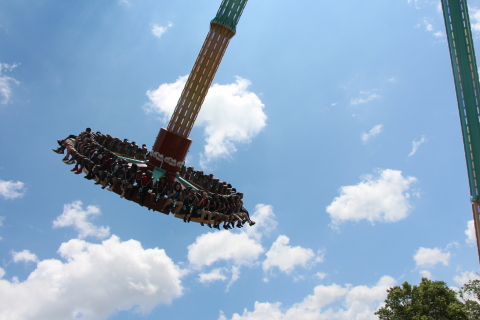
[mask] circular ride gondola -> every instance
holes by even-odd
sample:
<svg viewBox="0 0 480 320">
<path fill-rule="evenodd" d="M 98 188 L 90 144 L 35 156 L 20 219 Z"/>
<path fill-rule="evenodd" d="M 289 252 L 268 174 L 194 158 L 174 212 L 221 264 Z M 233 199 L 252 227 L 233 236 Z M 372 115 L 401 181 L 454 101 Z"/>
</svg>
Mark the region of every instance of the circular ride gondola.
<svg viewBox="0 0 480 320">
<path fill-rule="evenodd" d="M 236 26 L 248 0 L 223 0 L 215 17 L 210 23 L 210 29 L 183 90 L 167 128 L 161 128 L 152 149 L 148 150 L 145 145 L 139 147 L 136 143 L 91 131 L 89 128 L 76 137 L 72 135 L 63 140 L 58 140 L 60 147 L 52 150 L 57 153 L 67 153 L 63 161 L 68 164 L 77 164 L 72 170 L 77 174 L 85 172 L 85 178 L 93 180 L 104 189 L 117 193 L 123 198 L 137 203 L 149 209 L 167 214 L 172 212 L 174 216 L 188 222 L 206 223 L 219 229 L 219 225 L 223 220 L 225 229 L 231 228 L 235 225 L 240 228 L 247 222 L 251 225 L 255 224 L 250 218 L 248 212 L 243 206 L 243 194 L 238 192 L 229 184 L 201 171 L 196 171 L 191 167 L 185 167 L 185 158 L 192 141 L 188 137 L 230 40 L 236 34 Z M 186 200 L 182 202 L 183 195 Z"/>
</svg>

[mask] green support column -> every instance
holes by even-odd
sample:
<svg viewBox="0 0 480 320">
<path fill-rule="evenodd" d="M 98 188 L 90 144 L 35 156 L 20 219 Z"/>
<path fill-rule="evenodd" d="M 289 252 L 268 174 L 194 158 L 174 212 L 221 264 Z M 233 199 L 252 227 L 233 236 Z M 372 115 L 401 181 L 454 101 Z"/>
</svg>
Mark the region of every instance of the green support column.
<svg viewBox="0 0 480 320">
<path fill-rule="evenodd" d="M 473 218 L 475 226 L 478 253 L 480 259 L 480 197 L 479 193 L 480 181 L 480 135 L 479 84 L 477 66 L 471 31 L 471 28 L 466 0 L 441 0 L 442 4 L 448 42 L 453 72 L 462 132 L 466 159 L 473 213 Z"/>
<path fill-rule="evenodd" d="M 479 190 L 480 182 L 480 177 L 479 173 L 480 165 L 480 135 L 479 112 L 479 85 L 477 67 L 466 0 L 442 0 L 442 4 L 451 59 L 461 124 L 464 143 L 471 195 L 473 201 L 480 200 Z"/>
<path fill-rule="evenodd" d="M 247 0 L 223 0 L 218 11 L 216 16 L 211 22 L 220 24 L 225 26 L 232 30 L 235 34 L 236 30 L 236 26 L 240 18 L 246 4 Z"/>
</svg>

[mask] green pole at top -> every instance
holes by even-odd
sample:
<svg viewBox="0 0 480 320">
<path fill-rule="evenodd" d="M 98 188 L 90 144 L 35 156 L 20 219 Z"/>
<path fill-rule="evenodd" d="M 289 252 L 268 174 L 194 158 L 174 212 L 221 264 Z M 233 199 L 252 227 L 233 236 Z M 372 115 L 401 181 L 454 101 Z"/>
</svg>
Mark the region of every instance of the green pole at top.
<svg viewBox="0 0 480 320">
<path fill-rule="evenodd" d="M 246 4 L 248 0 L 223 0 L 217 13 L 215 17 L 211 22 L 220 24 L 225 26 L 230 29 L 235 33 L 236 31 L 236 26 L 241 16 Z"/>
<path fill-rule="evenodd" d="M 456 91 L 458 105 L 464 144 L 470 189 L 472 201 L 479 201 L 480 173 L 480 113 L 479 108 L 480 88 L 476 61 L 466 0 L 441 0 L 442 4 L 447 36 L 449 47 Z"/>
</svg>

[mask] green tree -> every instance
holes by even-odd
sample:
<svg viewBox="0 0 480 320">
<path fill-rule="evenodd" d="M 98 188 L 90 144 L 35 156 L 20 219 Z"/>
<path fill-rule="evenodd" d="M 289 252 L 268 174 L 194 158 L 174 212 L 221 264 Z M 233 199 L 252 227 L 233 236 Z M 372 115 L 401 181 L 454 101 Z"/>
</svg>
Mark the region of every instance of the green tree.
<svg viewBox="0 0 480 320">
<path fill-rule="evenodd" d="M 477 302 L 480 301 L 480 280 L 471 280 L 461 288 L 459 294 L 461 300 L 463 300 L 470 319 L 480 319 L 480 304 Z"/>
<path fill-rule="evenodd" d="M 382 320 L 454 320 L 473 319 L 469 317 L 470 313 L 467 309 L 466 304 L 459 300 L 457 293 L 448 287 L 445 282 L 439 281 L 432 281 L 426 278 L 423 278 L 418 286 L 411 286 L 408 282 L 404 282 L 401 287 L 397 286 L 391 288 L 387 290 L 388 293 L 385 306 L 379 309 L 375 314 Z"/>
</svg>

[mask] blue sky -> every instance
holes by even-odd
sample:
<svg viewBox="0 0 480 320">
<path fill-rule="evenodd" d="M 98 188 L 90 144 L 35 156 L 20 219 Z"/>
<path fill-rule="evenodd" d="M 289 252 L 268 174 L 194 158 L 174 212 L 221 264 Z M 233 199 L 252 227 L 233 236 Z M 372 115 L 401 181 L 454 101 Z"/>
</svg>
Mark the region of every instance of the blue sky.
<svg viewBox="0 0 480 320">
<path fill-rule="evenodd" d="M 106 1 L 0 1 L 0 305 L 0 319 L 300 319 L 377 319 L 373 314 L 386 298 L 386 289 L 403 282 L 418 283 L 422 276 L 444 281 L 454 288 L 478 276 L 478 257 L 471 226 L 472 217 L 465 160 L 447 43 L 439 1 L 418 0 L 380 1 L 249 1 L 190 136 L 193 141 L 186 164 L 216 175 L 245 194 L 245 203 L 258 225 L 233 231 L 216 231 L 144 209 L 113 194 L 76 175 L 52 151 L 58 139 L 90 128 L 151 146 L 160 128 L 165 126 L 221 1 L 168 1 L 138 0 Z M 475 41 L 480 38 L 480 1 L 468 1 Z"/>
</svg>

